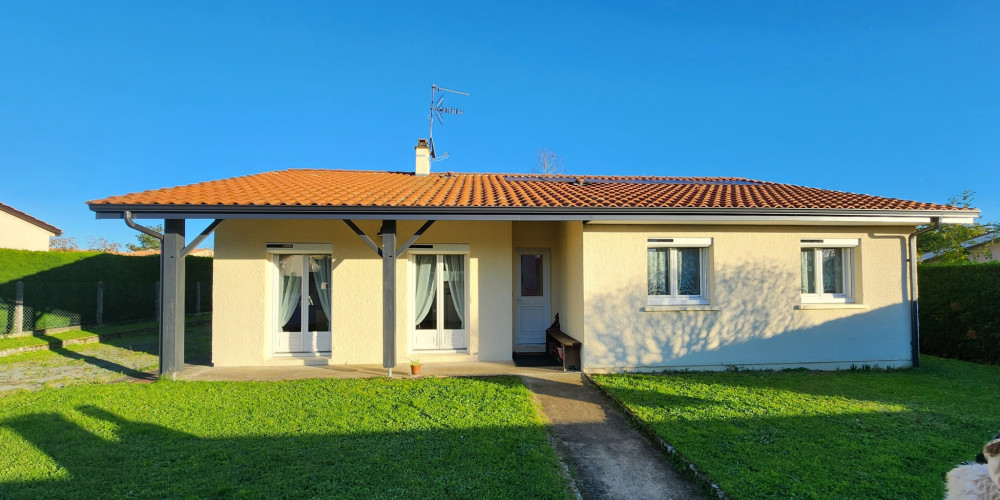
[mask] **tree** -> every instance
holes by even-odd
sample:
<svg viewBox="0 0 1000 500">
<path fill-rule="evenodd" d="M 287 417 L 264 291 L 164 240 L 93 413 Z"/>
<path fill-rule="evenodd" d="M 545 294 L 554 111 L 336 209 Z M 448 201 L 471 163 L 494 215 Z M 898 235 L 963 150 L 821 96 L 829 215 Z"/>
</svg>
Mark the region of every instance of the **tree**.
<svg viewBox="0 0 1000 500">
<path fill-rule="evenodd" d="M 134 236 L 140 242 L 137 244 L 126 244 L 126 247 L 132 252 L 144 250 L 157 249 L 161 249 L 161 241 L 153 236 L 141 232 Z M 155 232 L 163 233 L 164 229 L 162 223 L 151 227 Z"/>
<path fill-rule="evenodd" d="M 536 151 L 536 164 L 532 171 L 533 173 L 544 174 L 560 174 L 564 173 L 564 165 L 561 157 L 560 157 L 550 150 L 542 148 Z"/>
<path fill-rule="evenodd" d="M 109 253 L 119 253 L 121 248 L 121 244 L 114 242 L 110 242 L 102 237 L 87 236 L 88 244 L 88 250 Z"/>
<path fill-rule="evenodd" d="M 75 251 L 80 249 L 75 237 L 50 237 L 49 242 L 49 249 L 52 251 Z"/>
<path fill-rule="evenodd" d="M 922 254 L 931 253 L 938 253 L 937 262 L 948 263 L 969 263 L 969 249 L 963 247 L 962 243 L 977 237 L 996 232 L 1000 230 L 1000 226 L 995 222 L 977 223 L 963 225 L 953 224 L 943 225 L 918 237 L 918 252 Z M 952 197 L 947 204 L 964 208 L 974 208 L 972 204 L 975 193 L 966 189 L 960 196 Z"/>
</svg>

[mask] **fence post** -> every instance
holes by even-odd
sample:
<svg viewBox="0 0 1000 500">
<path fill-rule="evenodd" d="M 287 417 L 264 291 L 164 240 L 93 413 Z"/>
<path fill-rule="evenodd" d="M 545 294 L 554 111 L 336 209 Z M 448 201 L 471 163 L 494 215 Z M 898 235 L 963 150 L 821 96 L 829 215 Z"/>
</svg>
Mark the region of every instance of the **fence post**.
<svg viewBox="0 0 1000 500">
<path fill-rule="evenodd" d="M 155 285 L 156 289 L 156 311 L 155 316 L 158 323 L 161 319 L 161 290 L 160 283 L 158 280 Z"/>
<path fill-rule="evenodd" d="M 97 281 L 97 304 L 96 319 L 98 328 L 103 327 L 103 304 L 104 286 L 103 281 Z"/>
<path fill-rule="evenodd" d="M 13 327 L 13 333 L 18 334 L 22 333 L 23 327 L 23 282 L 19 281 L 16 284 L 16 291 L 14 308 Z"/>
<path fill-rule="evenodd" d="M 195 315 L 200 317 L 201 313 L 201 281 L 196 282 L 196 287 L 195 308 Z"/>
</svg>

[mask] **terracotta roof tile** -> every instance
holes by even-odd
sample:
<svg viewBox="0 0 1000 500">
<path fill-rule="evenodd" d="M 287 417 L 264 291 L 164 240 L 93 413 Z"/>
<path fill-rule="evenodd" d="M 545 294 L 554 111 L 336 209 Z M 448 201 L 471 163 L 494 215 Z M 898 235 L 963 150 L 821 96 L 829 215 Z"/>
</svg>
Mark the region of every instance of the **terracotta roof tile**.
<svg viewBox="0 0 1000 500">
<path fill-rule="evenodd" d="M 115 196 L 87 202 L 92 205 L 149 205 L 370 207 L 547 208 L 587 207 L 632 208 L 738 208 L 912 210 L 962 210 L 957 207 L 738 178 L 720 177 L 582 176 L 550 176 L 526 174 L 438 173 L 422 176 L 398 172 L 307 169 L 290 169 Z"/>
</svg>

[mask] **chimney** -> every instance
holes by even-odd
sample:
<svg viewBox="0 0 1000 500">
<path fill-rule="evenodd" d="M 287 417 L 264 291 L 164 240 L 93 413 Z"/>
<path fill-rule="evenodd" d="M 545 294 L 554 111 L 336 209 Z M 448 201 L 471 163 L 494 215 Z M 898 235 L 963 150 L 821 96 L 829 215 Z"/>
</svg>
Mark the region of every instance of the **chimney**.
<svg viewBox="0 0 1000 500">
<path fill-rule="evenodd" d="M 419 139 L 416 147 L 415 174 L 418 176 L 427 176 L 430 172 L 430 149 L 427 140 L 423 139 Z"/>
</svg>

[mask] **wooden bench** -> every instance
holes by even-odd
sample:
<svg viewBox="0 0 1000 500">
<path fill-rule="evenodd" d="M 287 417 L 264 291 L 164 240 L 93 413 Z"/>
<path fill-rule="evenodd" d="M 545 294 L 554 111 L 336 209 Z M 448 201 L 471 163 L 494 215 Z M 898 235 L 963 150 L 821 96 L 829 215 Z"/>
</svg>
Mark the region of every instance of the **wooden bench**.
<svg viewBox="0 0 1000 500">
<path fill-rule="evenodd" d="M 575 339 L 557 329 L 546 329 L 546 352 L 562 361 L 564 371 L 571 370 L 580 370 L 580 349 L 581 343 Z"/>
</svg>

